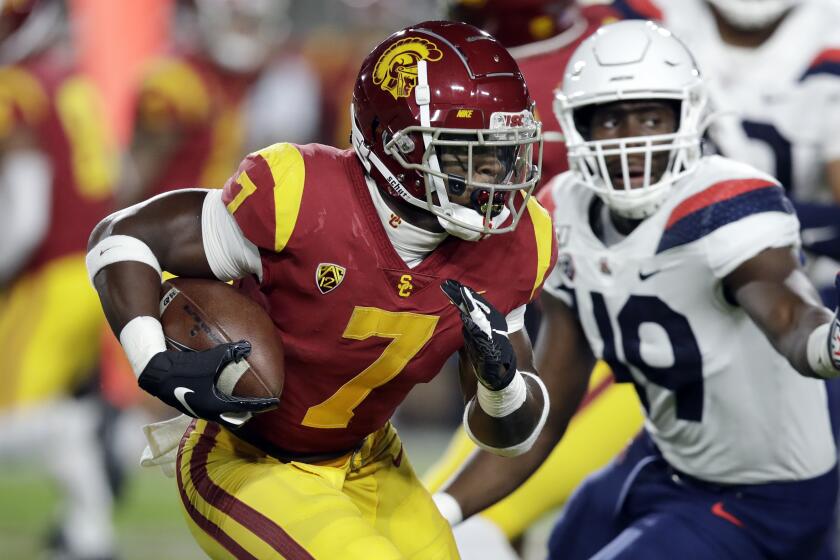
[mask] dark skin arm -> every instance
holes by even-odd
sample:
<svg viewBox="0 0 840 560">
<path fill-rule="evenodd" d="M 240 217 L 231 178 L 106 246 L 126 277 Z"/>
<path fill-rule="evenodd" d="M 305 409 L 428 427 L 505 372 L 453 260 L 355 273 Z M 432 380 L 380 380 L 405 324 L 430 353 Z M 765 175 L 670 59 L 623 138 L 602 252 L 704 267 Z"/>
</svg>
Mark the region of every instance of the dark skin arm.
<svg viewBox="0 0 840 560">
<path fill-rule="evenodd" d="M 203 249 L 201 226 L 201 208 L 207 191 L 198 189 L 171 192 L 113 214 L 98 224 L 92 233 L 89 242 L 89 250 L 105 237 L 112 235 L 128 235 L 139 239 L 149 246 L 163 269 L 179 276 L 214 278 Z M 117 336 L 128 321 L 135 317 L 144 315 L 158 317 L 159 307 L 160 276 L 146 264 L 127 261 L 112 264 L 99 271 L 94 280 L 106 316 L 112 329 Z"/>
<path fill-rule="evenodd" d="M 507 458 L 480 451 L 473 456 L 459 474 L 444 490 L 458 501 L 466 518 L 485 509 L 514 491 L 538 468 L 560 440 L 586 391 L 595 359 L 575 314 L 561 301 L 547 294 L 542 294 L 543 316 L 540 335 L 535 354 L 535 366 L 550 395 L 550 410 L 546 424 L 531 450 L 519 456 Z M 523 371 L 534 365 L 531 359 L 530 342 L 526 336 L 510 336 Z"/>
<path fill-rule="evenodd" d="M 832 313 L 823 306 L 816 291 L 799 267 L 799 261 L 792 247 L 784 247 L 765 250 L 742 264 L 724 279 L 724 287 L 764 333 L 777 351 L 784 356 L 799 373 L 806 376 L 815 376 L 807 361 L 807 340 L 813 329 L 832 320 Z"/>
</svg>

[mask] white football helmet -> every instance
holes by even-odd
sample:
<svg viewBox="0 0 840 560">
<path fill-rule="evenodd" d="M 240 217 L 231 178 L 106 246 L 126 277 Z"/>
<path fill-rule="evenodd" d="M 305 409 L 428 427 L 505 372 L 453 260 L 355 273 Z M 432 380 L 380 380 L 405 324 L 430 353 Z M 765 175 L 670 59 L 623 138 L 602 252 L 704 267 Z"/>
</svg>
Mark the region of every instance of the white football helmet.
<svg viewBox="0 0 840 560">
<path fill-rule="evenodd" d="M 711 3 L 725 20 L 735 27 L 746 30 L 760 29 L 773 23 L 781 17 L 788 10 L 800 4 L 802 0 L 707 0 L 710 5 Z"/>
<path fill-rule="evenodd" d="M 288 18 L 289 0 L 194 0 L 196 10 L 198 29 L 206 50 L 213 60 L 223 68 L 234 73 L 249 73 L 258 71 L 270 58 L 290 34 L 290 24 Z"/>
<path fill-rule="evenodd" d="M 578 47 L 567 65 L 562 86 L 555 93 L 554 110 L 566 140 L 570 167 L 579 173 L 584 184 L 595 191 L 615 213 L 633 219 L 642 219 L 653 214 L 665 199 L 675 181 L 693 171 L 701 155 L 701 144 L 707 100 L 707 93 L 695 61 L 686 47 L 667 30 L 650 21 L 633 20 L 619 22 L 602 27 Z M 622 101 L 645 100 L 670 100 L 680 102 L 677 129 L 674 133 L 603 140 L 592 140 L 585 137 L 575 122 L 575 112 L 582 108 Z M 644 183 L 632 189 L 628 155 L 645 154 Z M 653 153 L 670 152 L 667 168 L 660 177 L 651 177 Z M 613 184 L 607 169 L 607 159 L 621 158 L 623 184 Z"/>
</svg>

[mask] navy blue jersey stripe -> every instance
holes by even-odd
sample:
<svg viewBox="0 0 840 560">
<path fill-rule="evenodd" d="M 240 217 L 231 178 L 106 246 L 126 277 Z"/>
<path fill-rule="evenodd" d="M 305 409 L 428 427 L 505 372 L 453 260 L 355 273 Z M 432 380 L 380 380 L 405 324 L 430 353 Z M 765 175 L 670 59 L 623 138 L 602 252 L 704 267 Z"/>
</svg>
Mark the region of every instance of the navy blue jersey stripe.
<svg viewBox="0 0 840 560">
<path fill-rule="evenodd" d="M 826 74 L 836 76 L 840 76 L 840 62 L 824 61 L 826 62 L 821 62 L 809 68 L 799 79 L 800 83 L 810 77 L 817 75 L 822 75 Z"/>
<path fill-rule="evenodd" d="M 657 253 L 698 240 L 721 227 L 750 215 L 765 212 L 778 212 L 793 214 L 794 210 L 790 201 L 785 197 L 783 189 L 777 186 L 772 186 L 755 190 L 709 205 L 683 217 L 664 232 L 657 249 Z"/>
</svg>

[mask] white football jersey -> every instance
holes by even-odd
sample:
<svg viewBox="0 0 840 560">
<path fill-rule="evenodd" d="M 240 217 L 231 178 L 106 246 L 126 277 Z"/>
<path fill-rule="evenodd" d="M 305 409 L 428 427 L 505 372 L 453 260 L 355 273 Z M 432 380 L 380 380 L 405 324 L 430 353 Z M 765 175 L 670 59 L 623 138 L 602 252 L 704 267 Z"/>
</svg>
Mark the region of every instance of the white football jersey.
<svg viewBox="0 0 840 560">
<path fill-rule="evenodd" d="M 633 381 L 646 410 L 646 428 L 673 467 L 701 479 L 723 483 L 751 483 L 805 479 L 825 473 L 834 465 L 836 454 L 829 421 L 824 382 L 800 376 L 774 348 L 747 314 L 725 296 L 721 280 L 745 261 L 767 248 L 799 245 L 798 221 L 776 180 L 747 165 L 717 156 L 703 157 L 695 171 L 675 184 L 667 202 L 628 236 L 607 247 L 593 231 L 590 220 L 595 194 L 577 182 L 575 172 L 562 173 L 549 184 L 546 205 L 553 213 L 558 241 L 558 262 L 543 288 L 575 310 L 595 355 L 610 363 L 618 381 Z"/>
<path fill-rule="evenodd" d="M 710 90 L 712 107 L 722 113 L 710 131 L 710 137 L 723 155 L 752 165 L 776 177 L 795 199 L 805 201 L 832 201 L 824 175 L 826 162 L 840 158 L 840 0 L 806 0 L 786 17 L 772 36 L 758 48 L 748 49 L 728 45 L 721 40 L 710 9 L 704 0 L 655 0 L 662 10 L 664 25 L 685 42 L 694 55 Z"/>
</svg>

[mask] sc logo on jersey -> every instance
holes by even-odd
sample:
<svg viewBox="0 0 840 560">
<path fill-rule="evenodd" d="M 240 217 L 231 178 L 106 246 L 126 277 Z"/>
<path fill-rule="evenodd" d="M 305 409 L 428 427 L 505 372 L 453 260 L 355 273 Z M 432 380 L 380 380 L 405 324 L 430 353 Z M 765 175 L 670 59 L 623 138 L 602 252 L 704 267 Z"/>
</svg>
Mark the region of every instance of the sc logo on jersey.
<svg viewBox="0 0 840 560">
<path fill-rule="evenodd" d="M 380 86 L 382 90 L 389 92 L 396 99 L 409 96 L 417 83 L 417 63 L 421 60 L 432 62 L 440 60 L 443 55 L 436 45 L 427 39 L 416 37 L 408 37 L 393 44 L 380 56 L 373 70 L 373 83 Z"/>
<path fill-rule="evenodd" d="M 405 274 L 400 277 L 400 282 L 396 285 L 399 297 L 407 298 L 410 296 L 414 287 L 412 283 L 412 276 L 408 274 Z"/>
<path fill-rule="evenodd" d="M 346 273 L 346 269 L 339 265 L 331 263 L 319 263 L 316 273 L 316 285 L 321 293 L 325 294 L 337 288 L 342 282 Z"/>
</svg>

